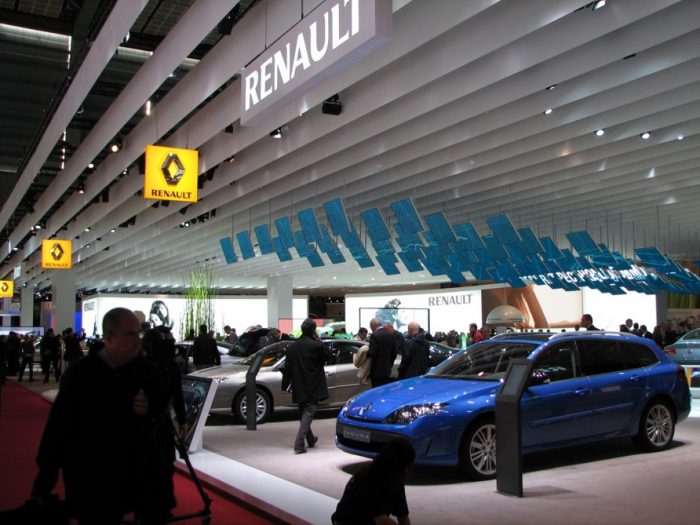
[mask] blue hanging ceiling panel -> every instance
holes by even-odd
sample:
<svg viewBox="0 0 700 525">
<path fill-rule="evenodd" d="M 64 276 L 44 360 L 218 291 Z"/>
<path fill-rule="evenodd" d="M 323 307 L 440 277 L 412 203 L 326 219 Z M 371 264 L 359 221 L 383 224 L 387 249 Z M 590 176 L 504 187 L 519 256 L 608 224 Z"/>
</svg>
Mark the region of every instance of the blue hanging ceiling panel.
<svg viewBox="0 0 700 525">
<path fill-rule="evenodd" d="M 598 246 L 587 231 L 580 231 L 576 232 L 567 233 L 566 236 L 572 246 L 580 256 L 588 256 L 601 254 Z"/>
<path fill-rule="evenodd" d="M 501 244 L 506 245 L 512 244 L 516 245 L 520 245 L 522 241 L 508 216 L 504 215 L 497 216 L 486 218 L 485 221 L 490 228 L 496 238 Z"/>
<path fill-rule="evenodd" d="M 424 228 L 417 212 L 411 199 L 404 199 L 390 204 L 395 217 L 400 224 L 403 230 L 407 233 L 417 233 L 423 231 Z"/>
<path fill-rule="evenodd" d="M 543 247 L 543 251 L 542 256 L 544 260 L 555 261 L 564 258 L 561 251 L 550 237 L 541 237 L 540 240 Z"/>
<path fill-rule="evenodd" d="M 238 243 L 243 259 L 247 259 L 254 258 L 255 254 L 252 242 L 248 230 L 237 232 L 236 236 Z"/>
<path fill-rule="evenodd" d="M 272 241 L 274 250 L 278 257 L 281 262 L 291 261 L 293 258 L 287 247 L 283 243 L 279 237 L 273 237 Z"/>
<path fill-rule="evenodd" d="M 282 244 L 285 248 L 290 249 L 295 246 L 294 239 L 294 234 L 293 234 L 290 221 L 288 217 L 282 217 L 274 221 L 277 231 L 278 235 Z"/>
<path fill-rule="evenodd" d="M 462 223 L 454 226 L 453 229 L 460 241 L 464 241 L 469 250 L 475 252 L 481 249 L 485 249 L 483 242 L 477 231 L 471 223 Z"/>
<path fill-rule="evenodd" d="M 411 257 L 405 252 L 399 251 L 397 254 L 401 261 L 409 272 L 418 272 L 423 270 L 422 266 L 418 260 Z"/>
<path fill-rule="evenodd" d="M 220 239 L 220 243 L 225 260 L 227 264 L 231 264 L 237 262 L 237 258 L 231 237 L 228 236 Z"/>
<path fill-rule="evenodd" d="M 457 238 L 443 213 L 436 213 L 425 216 L 424 220 L 428 227 L 431 231 L 436 242 L 445 244 L 457 242 Z"/>
<path fill-rule="evenodd" d="M 324 203 L 324 207 L 329 225 L 334 235 L 339 236 L 350 231 L 350 225 L 342 202 L 340 198 L 337 198 Z"/>
<path fill-rule="evenodd" d="M 376 208 L 372 208 L 361 213 L 361 217 L 365 225 L 368 234 L 377 254 L 394 254 L 395 250 L 391 242 L 391 238 L 390 233 L 381 215 L 380 211 Z"/>
<path fill-rule="evenodd" d="M 580 270 L 581 266 L 577 260 L 573 255 L 569 249 L 563 249 L 559 252 L 561 253 L 561 258 L 557 260 L 557 262 L 563 271 L 571 271 Z"/>
<path fill-rule="evenodd" d="M 332 264 L 337 264 L 345 262 L 345 258 L 340 251 L 328 232 L 327 227 L 323 224 L 319 224 L 321 239 L 319 243 L 319 246 L 322 251 L 327 254 Z"/>
<path fill-rule="evenodd" d="M 497 239 L 492 235 L 487 235 L 483 237 L 484 243 L 489 254 L 496 262 L 497 265 L 499 261 L 508 260 L 508 255 L 503 248 Z"/>
<path fill-rule="evenodd" d="M 267 225 L 259 225 L 254 228 L 255 236 L 262 254 L 269 254 L 274 252 L 271 235 L 269 229 Z"/>
<path fill-rule="evenodd" d="M 374 264 L 366 250 L 362 244 L 354 226 L 350 225 L 350 229 L 341 235 L 348 249 L 361 268 L 373 267 Z"/>
<path fill-rule="evenodd" d="M 400 274 L 400 272 L 396 265 L 396 257 L 392 254 L 387 253 L 377 255 L 376 259 L 380 266 L 384 271 L 388 275 L 396 275 Z"/>
<path fill-rule="evenodd" d="M 304 237 L 307 243 L 315 242 L 318 243 L 321 238 L 319 227 L 314 211 L 310 208 L 308 208 L 298 212 L 297 214 Z"/>
<path fill-rule="evenodd" d="M 529 255 L 534 255 L 543 253 L 544 249 L 542 245 L 535 235 L 531 228 L 520 228 L 518 232 L 522 240 L 523 248 L 525 252 Z"/>
</svg>

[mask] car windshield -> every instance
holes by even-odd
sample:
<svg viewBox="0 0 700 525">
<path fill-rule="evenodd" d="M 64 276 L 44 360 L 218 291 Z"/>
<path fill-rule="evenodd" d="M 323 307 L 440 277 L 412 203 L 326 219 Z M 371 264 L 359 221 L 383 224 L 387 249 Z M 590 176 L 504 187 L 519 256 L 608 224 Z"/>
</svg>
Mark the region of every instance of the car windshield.
<svg viewBox="0 0 700 525">
<path fill-rule="evenodd" d="M 251 355 L 239 363 L 242 365 L 251 366 L 258 355 L 263 355 L 261 367 L 271 367 L 278 363 L 286 354 L 286 348 L 291 341 L 283 342 L 271 345 Z"/>
<path fill-rule="evenodd" d="M 504 376 L 510 359 L 527 357 L 539 345 L 519 342 L 503 341 L 490 341 L 476 344 L 471 348 L 456 355 L 432 369 L 428 376 L 453 379 L 486 380 L 501 380 Z"/>
<path fill-rule="evenodd" d="M 685 334 L 682 338 L 684 340 L 699 340 L 700 338 L 700 329 L 695 329 Z"/>
</svg>

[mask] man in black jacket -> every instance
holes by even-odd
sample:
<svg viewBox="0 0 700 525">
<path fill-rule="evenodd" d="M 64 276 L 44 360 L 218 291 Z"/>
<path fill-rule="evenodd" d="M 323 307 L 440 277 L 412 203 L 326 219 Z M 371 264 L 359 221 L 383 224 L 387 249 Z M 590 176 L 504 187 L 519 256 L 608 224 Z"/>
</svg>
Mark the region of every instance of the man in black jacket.
<svg viewBox="0 0 700 525">
<path fill-rule="evenodd" d="M 221 364 L 221 359 L 215 339 L 209 334 L 207 325 L 203 324 L 199 326 L 199 335 L 194 341 L 192 349 L 193 363 L 196 369 L 201 369 Z"/>
<path fill-rule="evenodd" d="M 408 336 L 404 339 L 402 359 L 398 369 L 399 379 L 403 379 L 422 375 L 426 373 L 429 367 L 429 346 L 426 340 L 425 335 L 420 329 L 420 325 L 416 322 L 411 322 L 408 326 Z"/>
<path fill-rule="evenodd" d="M 393 364 L 399 350 L 403 344 L 403 336 L 389 323 L 385 323 L 383 327 L 379 328 L 381 321 L 377 318 L 373 318 L 370 322 L 370 326 L 373 331 L 370 341 L 369 349 L 367 356 L 372 358 L 369 377 L 373 388 L 390 382 Z"/>
<path fill-rule="evenodd" d="M 311 430 L 311 424 L 319 403 L 329 397 L 324 368 L 324 364 L 332 358 L 330 352 L 318 339 L 316 332 L 316 323 L 311 319 L 306 319 L 301 326 L 302 336 L 288 347 L 286 354 L 285 373 L 291 384 L 293 401 L 298 404 L 300 415 L 300 423 L 294 444 L 294 452 L 298 454 L 306 452 L 305 438 L 309 448 L 313 448 L 318 440 Z"/>
<path fill-rule="evenodd" d="M 162 523 L 167 513 L 164 490 L 167 472 L 163 458 L 153 437 L 154 430 L 153 421 L 163 414 L 167 401 L 160 388 L 160 376 L 156 367 L 140 355 L 140 323 L 132 311 L 116 307 L 103 318 L 104 348 L 73 364 L 64 375 L 59 393 L 51 410 L 41 441 L 37 458 L 39 470 L 31 495 L 39 501 L 46 500 L 52 491 L 62 470 L 67 502 L 72 516 L 78 518 L 80 525 L 118 525 L 127 512 L 136 512 L 143 523 Z"/>
</svg>

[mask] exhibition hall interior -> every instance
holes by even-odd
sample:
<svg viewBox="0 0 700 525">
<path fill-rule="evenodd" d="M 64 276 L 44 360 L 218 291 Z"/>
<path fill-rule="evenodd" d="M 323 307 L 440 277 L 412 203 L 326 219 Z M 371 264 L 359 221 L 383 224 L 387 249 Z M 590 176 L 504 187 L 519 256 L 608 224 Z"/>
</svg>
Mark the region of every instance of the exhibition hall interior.
<svg viewBox="0 0 700 525">
<path fill-rule="evenodd" d="M 366 475 L 392 443 L 409 443 L 416 459 L 403 480 L 411 523 L 694 523 L 700 514 L 696 468 L 700 456 L 700 1 L 684 0 L 0 0 L 0 319 L 0 443 L 3 487 L 0 510 L 25 509 L 37 471 L 35 458 L 50 409 L 57 413 L 67 368 L 110 356 L 114 308 L 128 308 L 141 326 L 140 359 L 151 360 L 149 333 L 167 334 L 185 406 L 171 518 L 186 523 L 351 523 L 340 511 L 349 479 Z M 311 337 L 324 356 L 317 369 L 327 393 L 312 403 L 313 434 L 294 442 L 307 410 L 292 362 Z M 216 349 L 208 361 L 201 354 L 205 338 Z M 312 318 L 313 337 L 301 323 Z M 67 357 L 75 340 L 79 357 Z M 59 357 L 49 359 L 54 338 Z"/>
</svg>

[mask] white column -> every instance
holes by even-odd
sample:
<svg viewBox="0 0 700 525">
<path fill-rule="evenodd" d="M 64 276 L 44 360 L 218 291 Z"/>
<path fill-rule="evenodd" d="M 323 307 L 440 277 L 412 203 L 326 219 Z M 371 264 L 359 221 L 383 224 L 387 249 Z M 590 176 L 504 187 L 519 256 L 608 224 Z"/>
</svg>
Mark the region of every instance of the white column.
<svg viewBox="0 0 700 525">
<path fill-rule="evenodd" d="M 279 327 L 279 319 L 292 319 L 293 315 L 293 280 L 291 275 L 284 275 L 286 276 L 269 277 L 267 283 L 267 295 L 268 327 Z"/>
<path fill-rule="evenodd" d="M 28 286 L 21 288 L 20 326 L 34 326 L 34 291 L 33 287 Z"/>
<path fill-rule="evenodd" d="M 11 307 L 11 298 L 2 298 L 2 314 L 9 314 Z M 2 326 L 8 327 L 11 326 L 11 315 L 2 315 Z"/>
<path fill-rule="evenodd" d="M 54 304 L 55 326 L 56 332 L 59 333 L 69 327 L 74 328 L 74 317 L 76 305 L 75 295 L 76 293 L 76 280 L 74 270 L 54 270 L 53 279 L 53 283 L 52 300 Z"/>
</svg>

